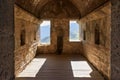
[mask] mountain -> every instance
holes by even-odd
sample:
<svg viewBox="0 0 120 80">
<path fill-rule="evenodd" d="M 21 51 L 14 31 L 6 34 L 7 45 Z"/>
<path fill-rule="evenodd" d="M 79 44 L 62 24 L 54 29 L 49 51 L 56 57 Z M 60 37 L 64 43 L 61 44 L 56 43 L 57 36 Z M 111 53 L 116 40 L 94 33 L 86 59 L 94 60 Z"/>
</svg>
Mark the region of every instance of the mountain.
<svg viewBox="0 0 120 80">
<path fill-rule="evenodd" d="M 40 36 L 41 40 L 40 38 L 42 44 L 43 43 L 49 44 L 50 42 L 50 26 L 48 25 L 44 25 L 46 26 L 41 26 L 40 31 Z M 78 40 L 79 38 L 79 25 L 75 23 L 70 24 L 71 27 L 70 28 L 70 40 Z"/>
<path fill-rule="evenodd" d="M 70 39 L 73 40 L 77 40 L 79 38 L 79 34 L 76 32 L 71 32 L 70 35 Z"/>
<path fill-rule="evenodd" d="M 71 32 L 70 35 L 70 39 L 73 40 L 78 40 L 79 36 L 76 31 L 76 34 L 75 32 Z M 50 44 L 50 37 L 48 36 L 46 37 L 44 37 L 41 41 L 41 43 Z"/>
<path fill-rule="evenodd" d="M 71 23 L 70 26 L 70 40 L 74 40 L 75 41 L 79 39 L 79 25 L 75 23 Z"/>
<path fill-rule="evenodd" d="M 43 43 L 45 43 L 49 44 L 50 42 L 50 37 L 49 36 L 44 38 L 40 41 Z"/>
<path fill-rule="evenodd" d="M 41 26 L 40 29 L 40 42 L 44 44 L 45 42 L 45 44 L 49 44 L 50 42 L 50 26 L 48 25 L 43 25 L 45 26 Z"/>
<path fill-rule="evenodd" d="M 48 25 L 46 26 L 41 26 L 40 29 L 40 35 L 41 39 L 45 38 L 49 36 L 50 36 L 50 26 Z"/>
</svg>

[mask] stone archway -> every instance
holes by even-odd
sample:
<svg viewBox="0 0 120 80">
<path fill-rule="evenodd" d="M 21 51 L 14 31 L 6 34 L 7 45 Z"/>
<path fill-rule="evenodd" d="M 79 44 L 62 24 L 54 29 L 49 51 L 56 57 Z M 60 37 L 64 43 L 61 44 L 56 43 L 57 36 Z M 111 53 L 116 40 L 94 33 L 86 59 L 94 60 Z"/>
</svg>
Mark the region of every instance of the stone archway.
<svg viewBox="0 0 120 80">
<path fill-rule="evenodd" d="M 14 80 L 14 0 L 0 0 L 0 80 Z M 120 60 L 119 51 L 120 53 L 119 41 L 120 43 L 119 38 L 119 32 L 120 34 L 119 30 L 120 26 L 119 28 L 120 15 L 119 17 L 120 12 L 119 5 L 120 5 L 120 1 L 118 0 L 113 0 L 111 1 L 112 3 L 112 26 L 111 31 L 112 29 L 111 36 L 112 36 L 111 39 L 111 68 L 112 69 L 111 74 L 112 74 L 111 77 L 112 79 L 110 80 L 118 80 L 120 79 L 119 74 L 120 76 L 120 67 L 119 67 L 120 65 L 118 64 Z"/>
</svg>

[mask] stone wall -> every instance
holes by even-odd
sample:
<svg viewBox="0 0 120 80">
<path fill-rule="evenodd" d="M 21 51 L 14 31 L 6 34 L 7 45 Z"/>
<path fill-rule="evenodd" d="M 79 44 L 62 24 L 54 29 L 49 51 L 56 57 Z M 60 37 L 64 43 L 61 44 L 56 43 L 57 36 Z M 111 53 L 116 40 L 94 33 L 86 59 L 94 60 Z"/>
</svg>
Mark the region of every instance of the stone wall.
<svg viewBox="0 0 120 80">
<path fill-rule="evenodd" d="M 17 76 L 25 67 L 35 56 L 36 55 L 36 51 L 38 43 L 39 39 L 38 41 L 38 35 L 37 37 L 38 31 L 37 32 L 39 25 L 39 21 L 38 19 L 34 17 L 30 14 L 23 10 L 19 7 L 15 5 L 15 75 Z"/>
<path fill-rule="evenodd" d="M 111 34 L 111 70 L 112 68 L 111 74 L 112 72 L 111 76 L 111 80 L 120 80 L 120 0 L 111 0 L 112 4 L 112 18 L 111 16 L 112 22 L 112 27 L 111 31 L 112 29 Z"/>
<path fill-rule="evenodd" d="M 8 0 L 10 1 L 6 0 L 0 0 L 0 80 L 14 80 L 14 15 L 13 11 L 14 5 L 13 7 L 14 3 L 14 0 Z"/>
<path fill-rule="evenodd" d="M 62 49 L 62 53 L 65 54 L 78 54 L 82 53 L 82 43 L 80 42 L 70 42 L 69 39 L 69 20 L 65 19 L 53 19 L 55 20 L 51 20 L 51 45 L 44 46 L 44 44 L 42 47 L 42 45 L 38 47 L 38 53 L 58 53 L 57 50 L 58 47 L 63 46 L 61 47 Z M 61 41 L 57 40 L 58 37 L 62 37 L 63 39 L 63 41 Z"/>
<path fill-rule="evenodd" d="M 110 55 L 111 57 L 110 52 L 110 41 L 111 25 L 111 5 L 112 4 L 108 3 L 104 5 L 98 9 L 88 15 L 82 19 L 81 19 L 80 23 L 82 27 L 85 34 L 85 36 L 84 34 L 85 40 L 83 42 L 84 54 L 85 58 L 86 56 L 88 60 L 101 72 L 107 80 L 110 79 Z M 97 32 L 96 30 L 97 28 Z"/>
</svg>

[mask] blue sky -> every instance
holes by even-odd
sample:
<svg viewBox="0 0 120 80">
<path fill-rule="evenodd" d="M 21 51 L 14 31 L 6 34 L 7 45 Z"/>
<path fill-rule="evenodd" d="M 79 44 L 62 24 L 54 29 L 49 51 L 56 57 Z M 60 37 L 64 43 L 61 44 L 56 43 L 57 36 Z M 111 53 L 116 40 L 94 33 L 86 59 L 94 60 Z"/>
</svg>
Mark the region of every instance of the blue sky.
<svg viewBox="0 0 120 80">
<path fill-rule="evenodd" d="M 40 33 L 41 38 L 44 38 L 50 36 L 50 22 L 49 21 L 45 21 L 39 26 L 41 26 L 40 28 L 40 32 L 41 34 Z"/>
<path fill-rule="evenodd" d="M 76 21 L 70 21 L 70 34 L 69 32 L 70 38 L 69 36 L 70 41 L 74 41 L 75 39 L 75 41 L 79 40 L 79 32 L 80 28 L 79 27 L 79 23 L 78 25 Z"/>
<path fill-rule="evenodd" d="M 78 33 L 79 31 L 79 25 L 75 22 L 77 21 L 70 21 L 70 32 L 73 32 Z"/>
<path fill-rule="evenodd" d="M 44 43 L 42 40 L 46 38 L 46 37 L 50 37 L 50 21 L 43 21 L 43 22 L 40 26 L 40 41 L 41 41 Z"/>
<path fill-rule="evenodd" d="M 47 41 L 45 40 L 44 39 L 49 37 L 49 39 L 46 40 L 50 42 L 50 33 L 51 32 L 50 29 L 50 24 L 51 26 L 50 21 L 43 21 L 43 22 L 40 26 L 40 41 L 44 42 L 43 43 Z M 74 40 L 78 38 L 79 34 L 79 25 L 75 23 L 77 22 L 75 21 L 70 21 L 70 40 Z"/>
</svg>

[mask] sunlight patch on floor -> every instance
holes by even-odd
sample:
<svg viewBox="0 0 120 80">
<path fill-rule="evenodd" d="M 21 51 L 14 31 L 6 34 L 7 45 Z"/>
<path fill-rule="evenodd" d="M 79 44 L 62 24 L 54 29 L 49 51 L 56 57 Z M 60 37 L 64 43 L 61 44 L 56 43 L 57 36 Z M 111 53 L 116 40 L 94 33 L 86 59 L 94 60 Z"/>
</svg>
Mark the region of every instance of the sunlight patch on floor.
<svg viewBox="0 0 120 80">
<path fill-rule="evenodd" d="M 37 74 L 41 68 L 44 64 L 46 60 L 46 58 L 35 58 L 30 62 L 32 63 L 29 63 L 25 69 L 26 70 L 24 70 L 16 77 L 36 77 Z"/>
<path fill-rule="evenodd" d="M 71 61 L 71 63 L 73 74 L 74 77 L 91 77 L 90 74 L 93 70 L 91 68 L 87 62 L 88 61 Z"/>
</svg>

